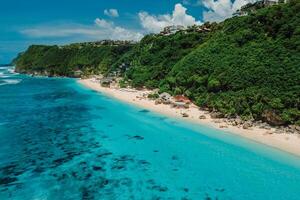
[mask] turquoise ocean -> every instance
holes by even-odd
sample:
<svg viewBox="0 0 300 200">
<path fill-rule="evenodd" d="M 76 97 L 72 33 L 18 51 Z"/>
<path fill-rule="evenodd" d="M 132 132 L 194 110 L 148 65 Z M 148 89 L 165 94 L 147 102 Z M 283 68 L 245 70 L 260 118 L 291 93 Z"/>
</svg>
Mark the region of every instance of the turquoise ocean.
<svg viewBox="0 0 300 200">
<path fill-rule="evenodd" d="M 219 130 L 173 119 L 119 101 L 81 86 L 74 79 L 31 77 L 12 73 L 12 68 L 2 67 L 0 71 L 0 200 L 75 200 L 146 199 L 172 199 L 219 200 L 223 199 L 238 200 L 300 200 L 300 158 Z"/>
</svg>

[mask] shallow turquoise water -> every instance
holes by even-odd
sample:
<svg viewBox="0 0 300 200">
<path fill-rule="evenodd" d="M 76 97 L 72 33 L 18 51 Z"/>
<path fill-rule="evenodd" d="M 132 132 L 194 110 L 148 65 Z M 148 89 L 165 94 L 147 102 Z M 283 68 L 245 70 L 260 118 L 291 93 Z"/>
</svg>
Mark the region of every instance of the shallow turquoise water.
<svg viewBox="0 0 300 200">
<path fill-rule="evenodd" d="M 10 73 L 7 68 L 0 68 L 0 199 L 14 199 L 18 200 L 41 199 L 75 200 L 80 199 L 178 199 L 267 199 L 300 200 L 300 159 L 277 150 L 234 136 L 229 133 L 217 131 L 208 127 L 202 127 L 182 122 L 153 113 L 146 110 L 131 106 L 84 88 L 71 79 L 32 78 L 21 75 L 15 75 Z"/>
</svg>

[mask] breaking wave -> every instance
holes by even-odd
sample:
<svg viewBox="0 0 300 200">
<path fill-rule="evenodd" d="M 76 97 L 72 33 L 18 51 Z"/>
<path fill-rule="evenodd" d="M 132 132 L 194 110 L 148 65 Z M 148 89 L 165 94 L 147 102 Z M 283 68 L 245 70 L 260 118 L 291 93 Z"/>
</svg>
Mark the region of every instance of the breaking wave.
<svg viewBox="0 0 300 200">
<path fill-rule="evenodd" d="M 0 78 L 7 78 L 11 76 L 7 76 L 9 75 L 4 73 L 5 72 L 0 72 Z"/>
<path fill-rule="evenodd" d="M 0 86 L 5 85 L 14 85 L 19 83 L 23 80 L 19 79 L 4 79 L 0 81 Z"/>
<path fill-rule="evenodd" d="M 4 68 L 3 66 L 0 70 L 0 79 L 5 78 L 9 78 L 9 77 L 17 75 L 19 73 L 16 73 L 14 67 L 8 67 L 10 68 L 6 67 Z"/>
<path fill-rule="evenodd" d="M 7 71 L 10 73 L 16 73 L 14 68 L 9 68 Z"/>
</svg>

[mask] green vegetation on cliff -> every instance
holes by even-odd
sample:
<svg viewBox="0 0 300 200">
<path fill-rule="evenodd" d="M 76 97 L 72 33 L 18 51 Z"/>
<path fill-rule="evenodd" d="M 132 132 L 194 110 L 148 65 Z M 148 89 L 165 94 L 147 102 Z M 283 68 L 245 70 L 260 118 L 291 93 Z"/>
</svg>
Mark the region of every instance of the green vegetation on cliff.
<svg viewBox="0 0 300 200">
<path fill-rule="evenodd" d="M 88 43 L 80 43 L 63 46 L 57 46 L 33 45 L 29 47 L 27 51 L 19 55 L 14 61 L 17 67 L 17 72 L 35 73 L 62 76 L 73 76 L 75 70 L 80 70 L 87 74 L 106 73 L 112 64 L 133 47 L 133 44 L 128 42 L 112 41 L 100 41 L 102 42 Z"/>
<path fill-rule="evenodd" d="M 140 87 L 145 86 L 149 88 L 157 88 L 161 82 L 172 69 L 176 63 L 182 59 L 185 56 L 194 50 L 195 50 L 198 45 L 204 43 L 208 38 L 210 34 L 206 32 L 197 32 L 193 30 L 193 27 L 192 27 L 185 31 L 180 31 L 175 34 L 166 36 L 164 35 L 150 35 L 146 36 L 130 51 L 125 54 L 119 61 L 130 65 L 131 66 L 126 73 L 126 78 L 132 80 L 131 84 L 135 87 Z"/>
<path fill-rule="evenodd" d="M 19 71 L 31 72 L 37 70 L 46 70 L 58 75 L 70 75 L 76 68 L 91 73 L 108 73 L 115 70 L 124 63 L 129 67 L 122 75 L 126 81 L 135 87 L 145 86 L 149 88 L 159 88 L 161 92 L 165 91 L 174 94 L 183 94 L 187 96 L 200 106 L 219 111 L 228 116 L 240 116 L 251 119 L 261 119 L 275 125 L 288 124 L 300 124 L 300 0 L 291 0 L 290 2 L 260 9 L 246 16 L 231 18 L 219 24 L 204 24 L 210 31 L 197 31 L 197 27 L 191 27 L 186 31 L 181 31 L 169 36 L 157 35 L 148 35 L 140 42 L 134 45 L 123 45 L 94 47 L 70 48 L 72 45 L 61 48 L 54 46 L 32 46 L 23 54 L 16 59 L 16 64 Z"/>
<path fill-rule="evenodd" d="M 177 93 L 183 93 L 195 100 L 198 105 L 216 109 L 230 116 L 238 115 L 258 119 L 265 119 L 275 124 L 294 123 L 300 123 L 300 113 L 299 109 L 300 105 L 300 3 L 298 1 L 288 4 L 278 5 L 259 10 L 254 14 L 248 16 L 233 18 L 225 21 L 221 30 L 217 32 L 206 42 L 201 45 L 195 50 L 178 62 L 169 74 L 160 84 L 161 89 Z"/>
</svg>

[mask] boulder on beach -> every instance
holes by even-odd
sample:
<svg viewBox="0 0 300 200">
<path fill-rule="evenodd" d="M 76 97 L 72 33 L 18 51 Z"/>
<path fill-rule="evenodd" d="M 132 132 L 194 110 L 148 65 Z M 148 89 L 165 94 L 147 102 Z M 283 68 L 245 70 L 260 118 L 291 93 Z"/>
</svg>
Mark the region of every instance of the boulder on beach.
<svg viewBox="0 0 300 200">
<path fill-rule="evenodd" d="M 210 113 L 210 115 L 212 119 L 223 118 L 224 116 L 222 113 L 218 112 L 214 112 Z"/>
<path fill-rule="evenodd" d="M 201 115 L 200 114 L 199 119 L 206 119 L 208 118 L 204 115 Z"/>
<path fill-rule="evenodd" d="M 237 118 L 236 118 L 231 121 L 233 126 L 238 126 L 244 123 L 243 122 L 238 116 Z"/>
<path fill-rule="evenodd" d="M 219 128 L 228 128 L 228 126 L 226 125 L 220 125 Z"/>
<path fill-rule="evenodd" d="M 186 113 L 182 113 L 182 117 L 188 117 L 190 116 Z"/>
<path fill-rule="evenodd" d="M 159 99 L 155 100 L 155 105 L 161 104 L 163 102 Z"/>
<path fill-rule="evenodd" d="M 244 128 L 242 129 L 248 129 L 253 126 L 251 122 L 245 122 L 242 127 Z"/>
<path fill-rule="evenodd" d="M 291 132 L 295 133 L 299 133 L 300 135 L 300 126 L 294 125 L 289 125 L 288 128 Z"/>
</svg>

